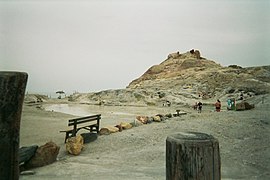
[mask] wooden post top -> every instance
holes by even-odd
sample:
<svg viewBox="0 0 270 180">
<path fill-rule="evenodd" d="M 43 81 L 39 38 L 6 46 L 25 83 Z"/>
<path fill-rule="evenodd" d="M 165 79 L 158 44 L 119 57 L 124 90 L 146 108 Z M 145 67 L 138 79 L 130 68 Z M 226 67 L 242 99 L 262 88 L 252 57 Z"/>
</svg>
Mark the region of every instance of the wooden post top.
<svg viewBox="0 0 270 180">
<path fill-rule="evenodd" d="M 217 139 L 216 139 L 211 135 L 203 133 L 197 132 L 178 132 L 178 133 L 170 135 L 167 138 L 167 140 L 171 141 L 180 142 L 178 143 L 183 142 L 205 142 L 209 141 L 214 142 L 212 141 L 217 141 Z"/>
</svg>

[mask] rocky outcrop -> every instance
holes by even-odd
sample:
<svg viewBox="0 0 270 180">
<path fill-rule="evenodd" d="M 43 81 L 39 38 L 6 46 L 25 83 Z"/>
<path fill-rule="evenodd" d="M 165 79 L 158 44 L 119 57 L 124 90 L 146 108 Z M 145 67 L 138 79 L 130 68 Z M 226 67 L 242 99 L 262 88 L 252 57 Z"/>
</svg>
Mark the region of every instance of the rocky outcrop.
<svg viewBox="0 0 270 180">
<path fill-rule="evenodd" d="M 126 89 L 107 90 L 85 94 L 76 94 L 72 95 L 72 101 L 88 104 L 104 106 L 110 105 L 119 106 L 159 106 L 166 105 L 168 101 L 172 106 L 177 105 L 190 106 L 194 104 L 194 100 L 204 99 L 203 100 L 211 99 L 215 100 L 225 98 L 238 98 L 238 93 L 251 94 L 254 96 L 266 94 L 270 93 L 270 66 L 252 67 L 245 68 L 237 65 L 231 65 L 227 67 L 224 67 L 214 61 L 204 58 L 199 50 L 191 50 L 185 53 L 181 53 L 177 52 L 169 54 L 167 59 L 160 63 L 151 67 L 141 76 L 131 82 Z M 146 124 L 146 120 L 136 120 Z"/>
</svg>

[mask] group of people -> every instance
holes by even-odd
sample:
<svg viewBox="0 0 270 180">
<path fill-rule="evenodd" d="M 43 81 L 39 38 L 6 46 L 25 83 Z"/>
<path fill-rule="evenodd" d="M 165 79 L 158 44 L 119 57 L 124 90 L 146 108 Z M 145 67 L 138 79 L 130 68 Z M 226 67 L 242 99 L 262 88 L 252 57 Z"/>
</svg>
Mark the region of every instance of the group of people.
<svg viewBox="0 0 270 180">
<path fill-rule="evenodd" d="M 201 113 L 202 111 L 202 106 L 203 104 L 199 101 L 200 102 L 196 102 L 194 106 L 193 105 L 194 110 L 198 110 L 198 113 Z M 215 105 L 216 112 L 220 112 L 221 110 L 221 103 L 219 99 L 218 99 L 214 105 Z"/>
</svg>

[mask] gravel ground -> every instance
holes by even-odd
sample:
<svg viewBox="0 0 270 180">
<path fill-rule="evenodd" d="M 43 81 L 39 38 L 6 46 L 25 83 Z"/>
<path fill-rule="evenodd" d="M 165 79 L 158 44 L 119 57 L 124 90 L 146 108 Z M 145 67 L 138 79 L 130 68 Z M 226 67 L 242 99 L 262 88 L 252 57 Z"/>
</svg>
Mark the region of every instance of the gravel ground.
<svg viewBox="0 0 270 180">
<path fill-rule="evenodd" d="M 202 113 L 198 113 L 189 108 L 182 108 L 180 109 L 189 113 L 180 117 L 174 117 L 159 123 L 152 123 L 109 135 L 99 136 L 97 140 L 86 145 L 80 155 L 76 156 L 69 155 L 65 152 L 64 139 L 64 134 L 58 131 L 66 128 L 68 119 L 75 116 L 56 112 L 47 111 L 28 106 L 24 106 L 21 123 L 21 146 L 27 146 L 35 144 L 42 145 L 51 140 L 61 147 L 57 162 L 47 166 L 33 169 L 35 175 L 21 175 L 19 179 L 67 179 L 101 179 L 112 180 L 116 179 L 131 180 L 137 179 L 144 180 L 159 180 L 166 179 L 165 155 L 166 141 L 167 136 L 178 132 L 193 131 L 211 134 L 219 140 L 221 159 L 221 169 L 222 179 L 258 179 L 262 180 L 270 179 L 270 103 L 269 95 L 265 100 L 264 104 L 258 104 L 255 109 L 246 111 L 223 111 L 219 113 L 213 112 L 211 107 L 204 107 Z M 174 113 L 177 107 L 120 107 L 112 106 L 108 107 L 90 106 L 85 105 L 89 112 L 102 114 L 102 127 L 109 125 L 115 125 L 121 121 L 132 122 L 136 115 L 152 115 L 166 113 Z"/>
</svg>

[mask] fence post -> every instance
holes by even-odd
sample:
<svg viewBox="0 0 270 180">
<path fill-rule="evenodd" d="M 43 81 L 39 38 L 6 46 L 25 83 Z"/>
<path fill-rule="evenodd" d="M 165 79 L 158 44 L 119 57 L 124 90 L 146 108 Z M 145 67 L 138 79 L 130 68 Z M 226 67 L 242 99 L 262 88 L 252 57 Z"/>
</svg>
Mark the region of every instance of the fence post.
<svg viewBox="0 0 270 180">
<path fill-rule="evenodd" d="M 26 85 L 28 76 L 27 73 L 17 72 L 8 72 L 0 71 L 0 153 L 0 175 L 1 179 L 10 179 L 15 180 L 19 179 L 19 162 L 18 158 L 19 144 L 20 122 L 23 103 Z"/>
<path fill-rule="evenodd" d="M 220 167 L 220 159 L 219 144 L 217 139 L 210 135 L 202 133 L 196 132 L 182 132 L 171 135 L 169 135 L 166 140 L 166 180 L 221 180 Z"/>
</svg>

